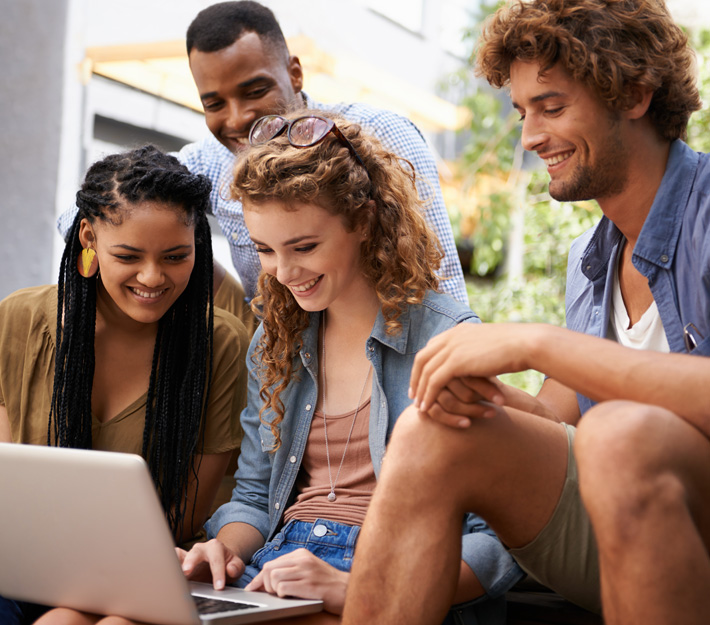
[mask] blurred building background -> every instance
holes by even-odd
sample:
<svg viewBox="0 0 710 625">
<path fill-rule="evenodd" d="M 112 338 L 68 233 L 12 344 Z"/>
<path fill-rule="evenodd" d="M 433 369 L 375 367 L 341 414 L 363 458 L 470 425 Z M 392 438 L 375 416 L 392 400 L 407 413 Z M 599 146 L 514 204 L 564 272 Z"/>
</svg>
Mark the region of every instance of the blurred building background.
<svg viewBox="0 0 710 625">
<path fill-rule="evenodd" d="M 171 151 L 208 133 L 184 52 L 184 31 L 198 11 L 214 2 L 203 0 L 0 0 L 3 18 L 0 27 L 0 298 L 21 287 L 54 282 L 63 244 L 55 228 L 56 217 L 70 206 L 87 165 L 104 154 L 149 141 Z M 416 122 L 439 158 L 441 175 L 447 179 L 448 163 L 460 153 L 467 136 L 456 131 L 467 126 L 467 109 L 460 105 L 462 94 L 450 88 L 449 76 L 465 67 L 471 45 L 462 41 L 462 33 L 472 25 L 480 0 L 262 0 L 276 13 L 292 50 L 304 64 L 305 91 L 321 102 L 364 101 L 402 113 Z M 685 24 L 710 23 L 710 4 L 704 0 L 668 0 L 672 11 Z M 232 269 L 226 242 L 216 233 L 215 252 L 226 268 Z"/>
<path fill-rule="evenodd" d="M 87 166 L 103 155 L 149 141 L 171 151 L 208 133 L 188 67 L 184 41 L 185 30 L 198 11 L 214 2 L 201 0 L 0 0 L 4 18 L 0 24 L 0 52 L 2 80 L 0 95 L 2 149 L 0 153 L 2 192 L 0 201 L 0 298 L 23 286 L 55 282 L 63 243 L 55 228 L 56 217 L 70 206 Z M 304 90 L 320 102 L 363 101 L 399 112 L 416 122 L 440 159 L 442 172 L 461 147 L 456 131 L 466 123 L 466 111 L 445 86 L 447 77 L 466 65 L 462 31 L 471 24 L 478 0 L 263 0 L 279 19 L 292 52 L 300 57 L 305 73 Z M 232 268 L 226 243 L 215 225 L 215 251 L 225 267 Z"/>
</svg>

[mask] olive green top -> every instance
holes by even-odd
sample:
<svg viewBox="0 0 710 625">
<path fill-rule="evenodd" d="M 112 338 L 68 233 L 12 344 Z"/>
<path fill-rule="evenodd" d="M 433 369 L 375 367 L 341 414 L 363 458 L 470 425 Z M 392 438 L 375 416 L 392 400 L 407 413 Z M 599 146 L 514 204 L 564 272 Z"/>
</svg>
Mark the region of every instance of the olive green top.
<svg viewBox="0 0 710 625">
<path fill-rule="evenodd" d="M 18 290 L 0 302 L 0 403 L 7 408 L 13 442 L 47 444 L 48 420 L 53 387 L 57 312 L 57 286 L 53 285 Z M 240 413 L 246 401 L 246 370 L 244 358 L 248 344 L 247 335 L 242 323 L 231 314 L 215 307 L 214 338 L 214 367 L 206 420 L 203 454 L 214 454 L 237 449 L 241 441 Z M 146 392 L 111 419 L 102 423 L 94 417 L 92 421 L 92 443 L 94 449 L 141 454 L 148 383 L 146 379 Z"/>
</svg>

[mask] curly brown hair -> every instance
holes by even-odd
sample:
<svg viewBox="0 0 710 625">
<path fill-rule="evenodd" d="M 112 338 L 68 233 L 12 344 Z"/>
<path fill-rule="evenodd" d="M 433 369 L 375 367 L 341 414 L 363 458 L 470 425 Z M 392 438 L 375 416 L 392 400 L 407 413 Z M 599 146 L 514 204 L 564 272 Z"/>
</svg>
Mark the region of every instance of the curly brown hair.
<svg viewBox="0 0 710 625">
<path fill-rule="evenodd" d="M 696 83 L 695 54 L 689 46 L 687 36 L 674 22 L 662 0 L 514 0 L 485 21 L 476 56 L 476 73 L 485 77 L 491 85 L 499 88 L 509 84 L 511 63 L 518 60 L 539 62 L 542 73 L 558 63 L 575 79 L 589 86 L 612 110 L 623 110 L 630 107 L 632 95 L 630 86 L 641 85 L 652 89 L 654 93 L 648 113 L 652 122 L 662 138 L 669 140 L 685 137 L 689 115 L 702 107 Z"/>
<path fill-rule="evenodd" d="M 377 139 L 367 134 L 358 126 L 333 113 L 303 110 L 282 115 L 287 119 L 313 115 L 333 120 L 351 143 L 365 165 L 365 170 L 337 138 L 330 136 L 314 147 L 296 148 L 290 145 L 285 133 L 262 145 L 250 147 L 238 161 L 230 188 L 233 198 L 242 202 L 245 211 L 258 209 L 261 203 L 276 200 L 282 203 L 285 210 L 296 210 L 294 203 L 315 204 L 334 215 L 340 215 L 348 232 L 363 228 L 366 234 L 360 249 L 361 270 L 377 294 L 387 333 L 396 334 L 401 330 L 400 315 L 407 305 L 421 303 L 427 290 L 438 288 L 437 270 L 443 256 L 439 242 L 426 223 L 421 211 L 424 207 L 416 191 L 414 170 L 411 164 L 384 149 Z M 309 313 L 300 307 L 289 289 L 278 282 L 275 276 L 262 272 L 251 308 L 263 320 L 263 333 L 254 352 L 254 360 L 259 368 L 262 404 L 260 420 L 269 426 L 276 439 L 274 451 L 280 446 L 279 424 L 284 418 L 284 406 L 279 397 L 293 378 L 295 358 L 301 346 L 301 336 L 309 324 Z M 266 421 L 264 416 L 270 409 L 276 415 L 272 421 Z"/>
</svg>

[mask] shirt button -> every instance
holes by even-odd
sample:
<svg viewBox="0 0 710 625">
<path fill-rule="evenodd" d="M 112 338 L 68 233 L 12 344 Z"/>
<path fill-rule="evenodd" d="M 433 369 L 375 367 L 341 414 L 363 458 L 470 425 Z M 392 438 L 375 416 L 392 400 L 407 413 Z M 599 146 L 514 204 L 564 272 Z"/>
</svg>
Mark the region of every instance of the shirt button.
<svg viewBox="0 0 710 625">
<path fill-rule="evenodd" d="M 280 505 L 279 502 L 276 502 L 274 505 L 275 509 L 278 510 L 280 509 Z"/>
<path fill-rule="evenodd" d="M 296 458 L 295 456 L 291 456 L 289 460 L 290 460 L 291 463 L 295 463 L 297 459 Z"/>
<path fill-rule="evenodd" d="M 305 408 L 308 411 L 310 411 L 312 406 L 310 405 L 312 404 L 307 404 Z"/>
<path fill-rule="evenodd" d="M 669 258 L 667 255 L 663 254 L 660 258 L 663 263 L 664 263 L 668 262 Z"/>
<path fill-rule="evenodd" d="M 591 269 L 591 265 L 587 265 L 585 269 L 588 271 L 592 270 Z"/>
<path fill-rule="evenodd" d="M 311 357 L 310 353 L 306 352 L 304 355 L 306 359 L 310 359 Z"/>
</svg>

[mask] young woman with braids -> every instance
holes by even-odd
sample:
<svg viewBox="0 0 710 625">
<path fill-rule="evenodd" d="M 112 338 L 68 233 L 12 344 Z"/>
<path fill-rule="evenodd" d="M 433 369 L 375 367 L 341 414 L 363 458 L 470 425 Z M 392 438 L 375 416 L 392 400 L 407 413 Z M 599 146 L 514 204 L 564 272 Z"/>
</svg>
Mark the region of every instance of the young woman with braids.
<svg viewBox="0 0 710 625">
<path fill-rule="evenodd" d="M 245 404 L 247 335 L 242 323 L 232 315 L 213 307 L 212 252 L 206 213 L 211 185 L 206 178 L 191 174 L 182 164 L 151 146 L 107 157 L 90 167 L 76 199 L 79 208 L 62 258 L 58 285 L 23 289 L 0 302 L 0 440 L 136 453 L 146 458 L 177 545 L 189 546 L 199 535 L 230 457 L 240 443 L 239 413 Z M 0 600 L 0 620 L 3 624 L 32 622 L 34 607 Z"/>
<path fill-rule="evenodd" d="M 250 368 L 248 404 L 241 417 L 245 433 L 232 501 L 220 507 L 206 525 L 212 540 L 179 553 L 187 577 L 212 581 L 217 589 L 229 581 L 253 590 L 324 600 L 325 613 L 284 621 L 290 623 L 339 623 L 355 544 L 378 477 L 386 445 L 396 419 L 409 404 L 408 384 L 413 358 L 431 337 L 461 322 L 479 321 L 470 309 L 436 290 L 440 248 L 421 216 L 411 167 L 384 149 L 357 126 L 335 116 L 300 111 L 296 114 L 261 118 L 250 130 L 251 147 L 237 163 L 231 193 L 243 204 L 246 223 L 263 265 L 254 306 L 262 322 L 253 337 L 246 363 Z M 522 574 L 480 517 L 463 517 L 463 551 L 458 588 L 447 623 L 504 623 L 502 595 Z"/>
</svg>

